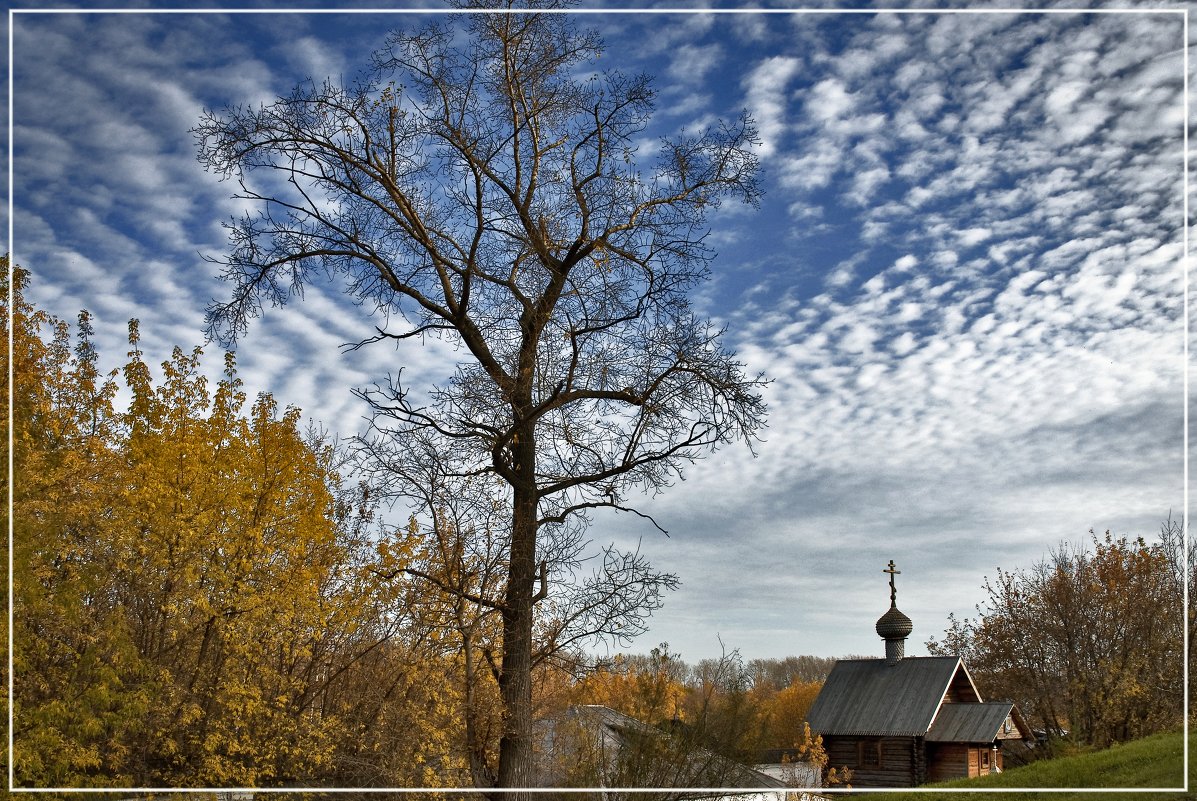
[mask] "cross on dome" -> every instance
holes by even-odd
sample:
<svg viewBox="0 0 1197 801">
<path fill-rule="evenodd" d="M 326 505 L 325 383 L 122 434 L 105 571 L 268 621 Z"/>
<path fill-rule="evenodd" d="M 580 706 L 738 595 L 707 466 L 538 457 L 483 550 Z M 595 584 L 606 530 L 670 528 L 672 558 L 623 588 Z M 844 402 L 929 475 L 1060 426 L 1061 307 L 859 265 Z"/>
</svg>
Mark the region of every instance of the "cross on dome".
<svg viewBox="0 0 1197 801">
<path fill-rule="evenodd" d="M 891 559 L 888 564 L 888 568 L 881 572 L 889 574 L 890 593 L 891 601 L 891 606 L 896 606 L 896 590 L 894 576 L 901 573 L 901 571 L 895 569 L 895 562 Z"/>
<path fill-rule="evenodd" d="M 901 571 L 897 570 L 894 562 L 891 558 L 887 568 L 881 571 L 889 575 L 891 605 L 889 610 L 876 622 L 876 632 L 886 643 L 886 661 L 890 664 L 895 664 L 903 658 L 904 652 L 904 642 L 906 638 L 913 630 L 911 619 L 896 608 L 896 591 L 895 578 Z"/>
</svg>

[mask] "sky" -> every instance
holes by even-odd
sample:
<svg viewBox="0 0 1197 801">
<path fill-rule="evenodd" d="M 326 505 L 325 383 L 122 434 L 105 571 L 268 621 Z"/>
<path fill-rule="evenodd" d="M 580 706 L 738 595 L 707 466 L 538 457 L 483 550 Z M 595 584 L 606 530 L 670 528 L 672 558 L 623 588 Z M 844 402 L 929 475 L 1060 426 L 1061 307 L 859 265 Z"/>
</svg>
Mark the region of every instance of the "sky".
<svg viewBox="0 0 1197 801">
<path fill-rule="evenodd" d="M 631 515 L 597 514 L 589 534 L 594 543 L 635 547 L 682 582 L 629 651 L 645 652 L 662 641 L 691 663 L 736 648 L 745 659 L 885 653 L 873 623 L 888 607 L 888 560 L 897 563 L 898 605 L 915 623 L 906 653 L 916 654 L 956 616 L 973 616 L 996 569 L 1028 568 L 1062 543 L 1085 544 L 1091 531 L 1152 538 L 1165 518 L 1184 514 L 1184 16 L 1173 11 L 1026 13 L 623 13 L 610 6 L 574 19 L 604 35 L 603 69 L 655 75 L 658 108 L 637 156 L 649 160 L 657 139 L 749 112 L 760 129 L 761 207 L 725 206 L 711 216 L 712 276 L 692 298 L 750 370 L 766 373 L 769 422 L 755 456 L 735 444 L 686 469 L 686 479 L 644 505 L 670 536 Z M 271 101 L 307 78 L 354 77 L 391 28 L 419 23 L 411 14 L 21 13 L 12 16 L 12 254 L 32 275 L 31 300 L 64 320 L 91 311 L 103 364 L 123 364 L 127 321 L 138 317 L 148 362 L 205 342 L 204 308 L 231 291 L 204 257 L 228 252 L 224 223 L 243 209 L 227 184 L 200 168 L 191 131 L 204 109 Z M 410 384 L 428 386 L 450 374 L 457 353 L 437 343 L 343 353 L 342 345 L 370 336 L 374 322 L 330 285 L 312 285 L 301 300 L 265 311 L 237 346 L 238 370 L 250 392 L 267 391 L 344 438 L 364 429 L 366 410 L 350 393 L 402 368 Z M 210 342 L 206 365 L 217 376 L 221 349 Z"/>
</svg>

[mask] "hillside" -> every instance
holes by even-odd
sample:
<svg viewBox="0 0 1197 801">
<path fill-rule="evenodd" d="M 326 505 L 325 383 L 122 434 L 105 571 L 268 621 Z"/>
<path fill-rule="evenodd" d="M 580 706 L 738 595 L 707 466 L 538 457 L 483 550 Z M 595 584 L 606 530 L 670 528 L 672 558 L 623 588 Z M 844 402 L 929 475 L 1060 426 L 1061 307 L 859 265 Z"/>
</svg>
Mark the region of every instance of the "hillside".
<svg viewBox="0 0 1197 801">
<path fill-rule="evenodd" d="M 1096 798 L 1116 798 L 1120 801 L 1146 801 L 1160 799 L 1197 799 L 1197 781 L 1189 793 L 1157 792 L 1105 794 L 1083 791 L 1074 793 L 1048 792 L 993 792 L 990 788 L 1064 787 L 1085 788 L 1168 788 L 1182 786 L 1183 764 L 1183 738 L 1181 732 L 1172 732 L 1128 743 L 1103 751 L 1045 761 L 978 779 L 954 781 L 927 786 L 938 791 L 855 795 L 880 801 L 941 801 L 955 797 L 982 799 L 986 801 L 1092 801 Z M 1191 738 L 1189 746 L 1190 776 L 1197 763 L 1197 738 Z M 984 794 L 945 793 L 942 788 L 988 789 Z"/>
</svg>

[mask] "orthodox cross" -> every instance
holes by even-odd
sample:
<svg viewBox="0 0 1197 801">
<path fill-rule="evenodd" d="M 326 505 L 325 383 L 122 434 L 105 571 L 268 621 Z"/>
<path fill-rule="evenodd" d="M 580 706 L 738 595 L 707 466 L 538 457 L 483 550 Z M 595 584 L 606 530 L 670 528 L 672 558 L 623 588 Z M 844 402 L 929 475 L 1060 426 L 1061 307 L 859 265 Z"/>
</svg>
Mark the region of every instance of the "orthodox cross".
<svg viewBox="0 0 1197 801">
<path fill-rule="evenodd" d="M 891 559 L 888 564 L 888 568 L 881 572 L 889 574 L 889 581 L 891 593 L 891 606 L 896 606 L 896 590 L 894 576 L 901 573 L 901 571 L 895 569 L 895 562 Z"/>
</svg>

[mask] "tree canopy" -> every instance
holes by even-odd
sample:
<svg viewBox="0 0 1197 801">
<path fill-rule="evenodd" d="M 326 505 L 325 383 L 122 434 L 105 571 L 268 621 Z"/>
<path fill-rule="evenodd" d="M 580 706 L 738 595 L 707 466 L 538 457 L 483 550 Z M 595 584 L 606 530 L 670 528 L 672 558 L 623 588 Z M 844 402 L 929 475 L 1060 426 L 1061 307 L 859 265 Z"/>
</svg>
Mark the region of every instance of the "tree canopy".
<svg viewBox="0 0 1197 801">
<path fill-rule="evenodd" d="M 1184 639 L 1185 616 L 1183 582 L 1185 555 L 1178 543 L 1180 525 L 1168 519 L 1160 543 L 1092 533 L 1088 548 L 1063 545 L 1028 569 L 1002 570 L 984 584 L 988 600 L 975 619 L 952 619 L 942 641 L 928 642 L 931 653 L 962 655 L 989 695 L 1015 699 L 1032 721 L 1052 736 L 1067 733 L 1081 742 L 1104 746 L 1153 733 L 1180 723 L 1183 697 Z"/>
<path fill-rule="evenodd" d="M 411 587 L 378 581 L 371 503 L 338 473 L 339 451 L 319 436 L 300 432 L 298 409 L 281 410 L 268 394 L 248 405 L 230 355 L 214 393 L 201 372 L 202 351 L 175 349 L 156 382 L 141 355 L 139 328 L 130 324 L 130 354 L 123 371 L 128 407 L 116 408 L 117 372 L 100 373 L 88 314 L 81 313 L 73 348 L 69 326 L 25 303 L 26 272 L 16 269 L 12 309 L 14 361 L 13 648 L 14 678 L 14 772 L 19 787 L 213 786 L 452 781 L 457 687 L 454 658 L 419 636 L 407 609 Z"/>
<path fill-rule="evenodd" d="M 366 453 L 392 479 L 378 486 L 432 516 L 445 503 L 411 478 L 436 471 L 455 495 L 466 486 L 498 499 L 506 514 L 451 529 L 456 537 L 484 531 L 499 545 L 495 597 L 420 571 L 431 588 L 491 609 L 501 621 L 494 671 L 502 700 L 504 728 L 497 767 L 476 772 L 480 784 L 514 788 L 531 782 L 532 682 L 538 604 L 549 597 L 549 572 L 578 558 L 576 530 L 597 507 L 631 511 L 630 496 L 667 487 L 689 462 L 734 439 L 751 443 L 765 420 L 760 377 L 749 377 L 720 341 L 720 331 L 692 311 L 688 295 L 707 275 L 713 254 L 706 244 L 706 213 L 724 200 L 757 201 L 755 130 L 747 116 L 660 141 L 654 165 L 641 165 L 637 139 L 647 128 L 654 105 L 650 79 L 594 69 L 602 46 L 598 37 L 548 8 L 508 8 L 444 17 L 418 30 L 393 32 L 355 83 L 307 81 L 269 105 L 206 111 L 195 131 L 203 166 L 234 182 L 257 209 L 229 225 L 230 251 L 216 260 L 233 285 L 232 296 L 209 309 L 210 330 L 226 339 L 245 335 L 265 303 L 284 303 L 320 272 L 341 282 L 347 294 L 375 316 L 377 336 L 356 346 L 387 342 L 412 346 L 434 335 L 456 344 L 463 356 L 451 379 L 414 399 L 396 371 L 361 393 L 377 411 Z M 598 622 L 596 635 L 613 635 L 612 622 L 653 606 L 666 581 L 634 556 L 615 555 L 584 595 L 611 577 L 597 607 L 585 600 L 566 618 Z M 392 368 L 391 356 L 380 350 L 380 367 Z"/>
</svg>

